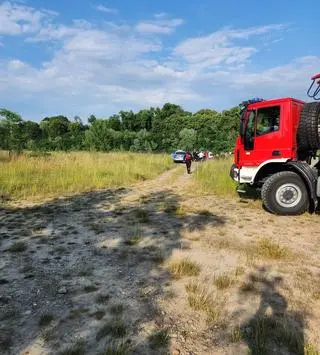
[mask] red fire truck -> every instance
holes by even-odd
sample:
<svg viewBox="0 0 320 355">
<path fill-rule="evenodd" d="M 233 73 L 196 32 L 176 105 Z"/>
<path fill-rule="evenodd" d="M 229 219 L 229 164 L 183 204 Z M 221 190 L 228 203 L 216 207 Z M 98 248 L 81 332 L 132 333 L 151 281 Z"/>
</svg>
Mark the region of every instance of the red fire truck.
<svg viewBox="0 0 320 355">
<path fill-rule="evenodd" d="M 262 201 L 266 209 L 272 213 L 284 215 L 300 214 L 308 210 L 312 212 L 317 209 L 320 198 L 320 160 L 317 153 L 320 148 L 320 101 L 320 74 L 312 76 L 312 82 L 307 95 L 316 101 L 307 103 L 293 98 L 285 98 L 273 100 L 252 99 L 242 103 L 241 107 L 240 130 L 240 135 L 237 139 L 234 154 L 234 162 L 230 174 L 232 178 L 240 184 L 246 184 L 261 190 Z"/>
</svg>

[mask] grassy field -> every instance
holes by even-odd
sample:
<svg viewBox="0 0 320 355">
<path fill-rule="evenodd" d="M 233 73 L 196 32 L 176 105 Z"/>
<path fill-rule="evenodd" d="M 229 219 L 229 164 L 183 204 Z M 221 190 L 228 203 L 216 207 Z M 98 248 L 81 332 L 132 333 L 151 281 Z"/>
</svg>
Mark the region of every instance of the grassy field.
<svg viewBox="0 0 320 355">
<path fill-rule="evenodd" d="M 33 157 L 25 155 L 9 160 L 6 153 L 2 152 L 0 158 L 0 196 L 7 198 L 13 199 L 36 200 L 103 188 L 120 187 L 127 186 L 136 182 L 152 178 L 172 167 L 172 163 L 169 156 L 156 154 L 118 153 L 93 153 L 85 152 L 63 153 L 54 153 L 48 156 L 38 157 Z"/>
<path fill-rule="evenodd" d="M 229 173 L 231 166 L 233 162 L 231 158 L 229 159 L 218 159 L 212 160 L 203 164 L 199 164 L 198 169 L 194 172 L 194 177 L 200 186 L 203 193 L 212 193 L 217 195 L 232 196 L 236 195 L 236 183 L 230 178 Z"/>
</svg>

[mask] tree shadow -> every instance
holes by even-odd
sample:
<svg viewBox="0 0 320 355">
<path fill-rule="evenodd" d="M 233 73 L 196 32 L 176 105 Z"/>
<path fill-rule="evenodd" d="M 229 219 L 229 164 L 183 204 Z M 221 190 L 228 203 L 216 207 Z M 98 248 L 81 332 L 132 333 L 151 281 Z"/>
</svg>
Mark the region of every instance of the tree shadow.
<svg viewBox="0 0 320 355">
<path fill-rule="evenodd" d="M 123 202 L 130 191 L 126 189 L 115 189 L 80 194 L 72 197 L 54 200 L 37 206 L 20 208 L 7 207 L 0 209 L 0 249 L 4 253 L 1 261 L 0 304 L 0 318 L 1 324 L 0 349 L 2 354 L 32 353 L 40 348 L 51 354 L 59 354 L 66 350 L 79 354 L 102 354 L 108 351 L 122 351 L 134 354 L 157 354 L 168 353 L 170 346 L 170 329 L 166 328 L 158 302 L 160 298 L 172 297 L 170 286 L 171 276 L 164 264 L 181 245 L 182 234 L 185 229 L 199 230 L 210 224 L 214 226 L 226 223 L 222 217 L 193 212 L 185 215 L 176 214 L 182 201 L 178 195 L 169 190 L 154 192 L 132 202 Z"/>
<path fill-rule="evenodd" d="M 256 272 L 250 274 L 247 283 L 240 289 L 240 294 L 248 296 L 255 294 L 260 296 L 260 303 L 258 308 L 254 315 L 244 322 L 240 327 L 241 337 L 247 344 L 252 355 L 273 354 L 304 354 L 304 321 L 305 315 L 296 311 L 288 310 L 288 303 L 286 298 L 277 290 L 282 281 L 282 277 L 270 277 L 267 272 L 267 268 L 257 268 Z"/>
</svg>

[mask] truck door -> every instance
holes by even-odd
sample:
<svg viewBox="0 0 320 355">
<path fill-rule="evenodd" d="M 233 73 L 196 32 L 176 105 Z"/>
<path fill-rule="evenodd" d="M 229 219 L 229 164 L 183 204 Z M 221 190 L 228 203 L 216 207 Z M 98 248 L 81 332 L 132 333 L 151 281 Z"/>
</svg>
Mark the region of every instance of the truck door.
<svg viewBox="0 0 320 355">
<path fill-rule="evenodd" d="M 244 139 L 244 147 L 243 166 L 257 166 L 266 161 L 272 159 L 278 159 L 283 157 L 283 133 L 281 129 L 281 118 L 282 114 L 280 105 L 272 106 L 259 108 L 250 112 L 246 128 Z"/>
</svg>

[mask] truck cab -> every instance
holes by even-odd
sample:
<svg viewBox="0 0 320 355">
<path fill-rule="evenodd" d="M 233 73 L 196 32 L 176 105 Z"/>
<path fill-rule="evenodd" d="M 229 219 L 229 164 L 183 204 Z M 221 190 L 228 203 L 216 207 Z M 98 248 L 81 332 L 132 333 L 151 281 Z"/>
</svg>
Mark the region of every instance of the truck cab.
<svg viewBox="0 0 320 355">
<path fill-rule="evenodd" d="M 280 99 L 265 101 L 261 99 L 250 101 L 248 103 L 241 113 L 240 130 L 240 136 L 237 138 L 235 150 L 235 159 L 234 176 L 239 183 L 254 183 L 256 175 L 261 168 L 271 163 L 283 163 L 296 158 L 297 154 L 297 149 L 296 138 L 300 115 L 305 102 L 291 98 Z"/>
<path fill-rule="evenodd" d="M 241 103 L 240 133 L 236 140 L 236 144 L 234 152 L 234 162 L 230 173 L 232 178 L 240 184 L 247 184 L 253 187 L 260 188 L 263 202 L 266 208 L 271 212 L 278 214 L 299 214 L 309 209 L 313 210 L 317 207 L 320 194 L 319 163 L 316 157 L 317 150 L 320 143 L 320 103 L 308 103 L 292 98 L 284 98 L 272 100 L 265 100 L 257 98 Z"/>
</svg>

